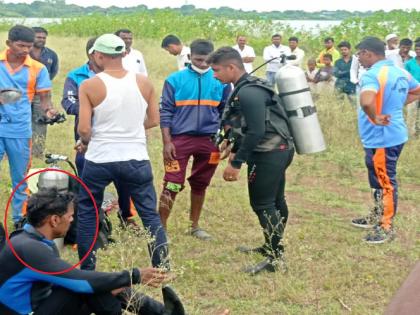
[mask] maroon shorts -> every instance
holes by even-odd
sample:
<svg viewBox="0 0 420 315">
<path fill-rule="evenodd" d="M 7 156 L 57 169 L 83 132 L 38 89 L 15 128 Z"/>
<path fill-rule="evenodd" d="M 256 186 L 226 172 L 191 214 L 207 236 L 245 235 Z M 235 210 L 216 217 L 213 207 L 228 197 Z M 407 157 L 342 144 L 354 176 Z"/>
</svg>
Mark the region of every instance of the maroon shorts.
<svg viewBox="0 0 420 315">
<path fill-rule="evenodd" d="M 193 157 L 191 174 L 188 179 L 191 189 L 194 194 L 202 195 L 208 186 L 220 160 L 220 154 L 218 149 L 211 140 L 210 136 L 200 136 L 180 135 L 172 137 L 172 143 L 174 144 L 176 151 L 176 160 L 166 165 L 165 166 L 165 174 L 164 179 L 165 183 L 173 183 L 183 185 L 185 181 L 187 167 L 190 157 Z"/>
</svg>

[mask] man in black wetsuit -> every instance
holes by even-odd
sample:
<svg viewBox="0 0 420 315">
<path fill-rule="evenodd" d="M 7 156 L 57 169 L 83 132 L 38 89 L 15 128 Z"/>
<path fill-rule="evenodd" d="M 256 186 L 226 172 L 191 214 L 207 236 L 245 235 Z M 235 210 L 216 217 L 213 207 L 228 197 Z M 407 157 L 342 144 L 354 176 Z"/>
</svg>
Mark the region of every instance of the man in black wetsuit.
<svg viewBox="0 0 420 315">
<path fill-rule="evenodd" d="M 6 244 L 0 252 L 0 315 L 21 314 L 48 315 L 88 315 L 92 313 L 104 315 L 122 315 L 124 308 L 135 314 L 164 315 L 183 315 L 184 311 L 181 302 L 174 292 L 168 286 L 162 289 L 164 297 L 165 305 L 151 298 L 131 290 L 131 285 L 140 283 L 154 287 L 160 286 L 168 277 L 166 273 L 157 268 L 134 268 L 130 271 L 112 272 L 100 272 L 75 269 L 67 271 L 71 265 L 60 259 L 58 251 L 53 239 L 62 237 L 66 234 L 73 219 L 72 193 L 59 193 L 54 189 L 44 189 L 30 197 L 28 202 L 27 215 L 28 223 L 23 228 L 12 233 L 10 240 L 16 253 L 28 266 L 23 265 L 14 255 L 10 247 Z"/>
<path fill-rule="evenodd" d="M 237 181 L 241 166 L 245 162 L 248 166 L 248 187 L 251 206 L 258 217 L 259 221 L 264 233 L 265 242 L 263 246 L 255 248 L 238 247 L 239 251 L 247 253 L 258 252 L 267 258 L 256 265 L 243 270 L 252 275 L 265 271 L 274 272 L 279 265 L 285 269 L 283 257 L 284 248 L 281 242 L 285 225 L 288 217 L 288 208 L 284 197 L 285 181 L 285 171 L 292 161 L 294 153 L 293 142 L 289 131 L 287 115 L 276 93 L 268 86 L 266 81 L 248 75 L 245 70 L 239 53 L 230 47 L 223 47 L 212 54 L 207 62 L 214 69 L 214 76 L 223 83 L 234 83 L 235 89 L 231 95 L 226 107 L 222 123 L 226 133 L 226 139 L 221 145 L 226 157 L 230 152 L 228 165 L 225 170 L 223 176 L 226 181 Z M 227 145 L 226 140 L 234 145 L 229 153 L 231 145 Z"/>
</svg>

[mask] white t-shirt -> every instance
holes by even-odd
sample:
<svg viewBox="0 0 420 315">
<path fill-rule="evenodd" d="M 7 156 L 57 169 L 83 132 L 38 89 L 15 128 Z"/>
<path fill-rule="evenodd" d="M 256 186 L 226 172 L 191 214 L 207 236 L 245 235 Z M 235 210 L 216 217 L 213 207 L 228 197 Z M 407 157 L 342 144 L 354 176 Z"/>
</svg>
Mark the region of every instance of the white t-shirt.
<svg viewBox="0 0 420 315">
<path fill-rule="evenodd" d="M 186 66 L 187 65 L 191 63 L 191 57 L 190 59 L 191 52 L 190 48 L 186 46 L 183 46 L 183 47 L 180 54 L 176 56 L 177 58 L 178 69 L 181 70 L 185 68 Z"/>
<path fill-rule="evenodd" d="M 242 58 L 247 57 L 256 57 L 254 50 L 251 46 L 245 45 L 243 50 L 240 49 L 238 44 L 232 47 L 238 51 Z M 252 62 L 245 63 L 245 62 L 243 63 L 246 71 L 248 73 L 252 72 L 253 68 Z"/>
<path fill-rule="evenodd" d="M 128 71 L 132 71 L 136 73 L 145 75 L 146 76 L 148 75 L 145 62 L 143 56 L 141 52 L 132 48 L 131 48 L 129 53 L 122 59 L 123 67 Z"/>
<path fill-rule="evenodd" d="M 405 62 L 412 58 L 416 56 L 414 51 L 409 51 L 409 56 L 412 57 L 404 61 L 399 53 L 399 49 L 396 49 L 394 50 L 388 52 L 390 53 L 386 54 L 386 59 L 393 61 L 395 65 L 396 66 L 402 69 L 404 69 L 404 66 Z"/>
<path fill-rule="evenodd" d="M 286 63 L 291 65 L 301 67 L 302 69 L 302 65 L 305 55 L 305 54 L 304 50 L 303 50 L 298 47 L 296 47 L 295 50 L 291 51 L 291 55 L 295 55 L 296 57 L 296 59 L 292 60 L 286 60 Z"/>
<path fill-rule="evenodd" d="M 289 47 L 284 45 L 279 45 L 277 48 L 274 44 L 264 48 L 263 57 L 264 60 L 267 61 L 275 57 L 279 57 L 283 54 L 287 55 L 288 57 L 291 53 L 291 51 Z M 278 59 L 274 59 L 269 64 L 268 62 L 266 71 L 269 72 L 277 72 L 277 71 L 280 67 L 280 60 Z"/>
</svg>

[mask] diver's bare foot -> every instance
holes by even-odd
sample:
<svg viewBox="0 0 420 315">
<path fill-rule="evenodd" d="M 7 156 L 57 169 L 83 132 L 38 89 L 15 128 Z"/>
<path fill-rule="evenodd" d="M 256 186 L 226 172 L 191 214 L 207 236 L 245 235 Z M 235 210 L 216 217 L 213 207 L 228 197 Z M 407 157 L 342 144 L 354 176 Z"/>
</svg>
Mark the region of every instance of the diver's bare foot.
<svg viewBox="0 0 420 315">
<path fill-rule="evenodd" d="M 215 315 L 229 315 L 230 313 L 231 312 L 227 309 L 226 309 L 222 312 Z"/>
</svg>

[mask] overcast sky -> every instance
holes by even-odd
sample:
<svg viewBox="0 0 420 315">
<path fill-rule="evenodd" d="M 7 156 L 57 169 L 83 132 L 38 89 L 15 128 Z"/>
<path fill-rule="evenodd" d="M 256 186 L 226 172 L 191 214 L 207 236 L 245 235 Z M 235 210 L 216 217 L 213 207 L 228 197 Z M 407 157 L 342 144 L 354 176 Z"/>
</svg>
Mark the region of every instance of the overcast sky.
<svg viewBox="0 0 420 315">
<path fill-rule="evenodd" d="M 262 0 L 258 1 L 248 0 L 232 0 L 228 1 L 224 0 L 66 0 L 66 4 L 76 4 L 82 6 L 97 5 L 103 7 L 113 6 L 111 5 L 126 7 L 135 6 L 140 4 L 144 4 L 151 8 L 175 7 L 179 7 L 185 4 L 191 4 L 201 8 L 211 8 L 223 6 L 228 6 L 237 9 L 247 10 L 268 11 L 276 10 L 280 11 L 289 10 L 303 10 L 308 11 L 331 10 L 365 11 L 370 10 L 382 10 L 389 11 L 395 9 L 413 9 L 420 10 L 420 0 L 317 0 L 313 1 L 303 0 Z M 33 0 L 6 0 L 5 3 L 13 3 L 22 2 L 31 3 Z"/>
</svg>

